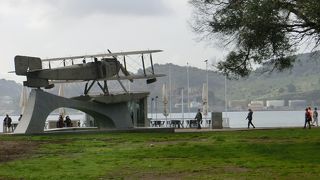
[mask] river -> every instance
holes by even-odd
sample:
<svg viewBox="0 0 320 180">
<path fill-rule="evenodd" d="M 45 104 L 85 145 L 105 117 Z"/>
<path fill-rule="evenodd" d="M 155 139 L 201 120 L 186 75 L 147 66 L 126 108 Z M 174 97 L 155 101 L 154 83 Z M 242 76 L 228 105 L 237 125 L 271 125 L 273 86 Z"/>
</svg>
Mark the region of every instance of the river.
<svg viewBox="0 0 320 180">
<path fill-rule="evenodd" d="M 303 126 L 304 124 L 304 111 L 258 111 L 253 113 L 253 124 L 257 127 L 288 127 Z M 229 120 L 229 124 L 230 128 L 246 128 L 247 126 L 247 120 L 245 120 L 248 112 L 242 111 L 244 112 L 223 112 L 223 118 L 228 118 Z M 196 114 L 195 112 L 193 113 L 174 113 L 168 116 L 168 119 L 182 119 L 183 116 L 185 120 L 186 119 L 194 119 L 194 118 Z M 159 113 L 157 114 L 149 114 L 149 115 L 153 120 L 157 119 L 162 120 L 166 118 L 161 114 Z M 207 117 L 207 118 L 211 118 L 211 113 L 209 113 Z"/>
<path fill-rule="evenodd" d="M 295 127 L 304 125 L 304 111 L 258 111 L 253 113 L 253 122 L 256 127 Z M 247 116 L 247 112 L 223 112 L 223 118 L 229 118 L 229 128 L 247 128 L 247 120 L 245 120 L 246 116 Z M 182 120 L 180 119 L 184 118 L 184 120 L 194 119 L 195 113 L 173 113 L 168 116 L 167 119 L 177 119 Z M 156 113 L 158 114 L 152 113 L 154 114 L 148 114 L 148 117 L 154 120 L 166 120 L 162 113 Z M 69 115 L 71 119 L 76 120 L 81 120 L 82 123 L 84 119 L 84 114 L 75 114 L 73 115 Z M 47 120 L 58 120 L 58 115 L 50 115 Z M 19 116 L 11 116 L 13 122 L 17 122 Z M 3 123 L 0 123 L 0 133 L 3 129 Z M 212 117 L 210 112 L 207 117 L 208 119 Z M 3 120 L 5 116 L 0 116 L 0 120 Z"/>
</svg>

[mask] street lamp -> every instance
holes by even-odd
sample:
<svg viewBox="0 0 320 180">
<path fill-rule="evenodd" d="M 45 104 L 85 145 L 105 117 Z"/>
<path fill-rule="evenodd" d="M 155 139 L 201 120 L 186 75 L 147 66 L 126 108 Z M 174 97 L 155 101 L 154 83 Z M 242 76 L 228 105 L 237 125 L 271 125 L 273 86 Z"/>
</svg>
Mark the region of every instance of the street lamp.
<svg viewBox="0 0 320 180">
<path fill-rule="evenodd" d="M 155 110 L 156 122 L 157 120 L 157 114 L 158 110 L 157 112 L 158 100 L 158 96 L 156 96 L 155 99 Z"/>
<path fill-rule="evenodd" d="M 154 98 L 151 98 L 151 117 L 153 120 L 153 108 Z"/>
<path fill-rule="evenodd" d="M 206 96 L 207 100 L 206 107 L 206 112 L 205 116 L 207 116 L 208 110 L 209 112 L 208 107 L 209 102 L 208 93 L 208 88 L 209 90 L 208 81 L 208 60 L 203 61 L 206 63 L 206 87 L 207 85 L 206 90 Z"/>
<path fill-rule="evenodd" d="M 206 63 L 206 78 L 207 90 L 208 88 L 208 60 L 203 61 Z"/>
</svg>

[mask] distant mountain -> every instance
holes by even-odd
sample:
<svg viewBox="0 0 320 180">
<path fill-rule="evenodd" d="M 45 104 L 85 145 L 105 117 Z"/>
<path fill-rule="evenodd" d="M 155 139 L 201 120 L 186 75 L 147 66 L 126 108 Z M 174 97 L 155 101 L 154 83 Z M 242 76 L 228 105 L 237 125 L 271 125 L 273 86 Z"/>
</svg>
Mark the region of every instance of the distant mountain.
<svg viewBox="0 0 320 180">
<path fill-rule="evenodd" d="M 292 68 L 281 72 L 274 71 L 272 72 L 265 72 L 266 67 L 259 68 L 249 76 L 251 77 L 235 80 L 227 80 L 227 100 L 244 100 L 248 101 L 257 100 L 307 100 L 308 104 L 315 105 L 320 105 L 320 78 L 319 74 L 320 70 L 320 55 L 319 51 L 314 53 L 310 53 L 297 55 L 296 60 Z M 171 76 L 173 99 L 172 97 L 173 104 L 180 103 L 181 101 L 181 88 L 187 89 L 187 67 L 183 67 L 171 64 L 167 64 L 163 65 L 155 65 L 155 69 L 160 73 L 169 74 L 169 69 L 171 69 Z M 208 72 L 209 80 L 209 104 L 212 110 L 224 110 L 225 92 L 225 78 L 220 74 L 211 70 Z M 206 71 L 198 68 L 190 67 L 189 72 L 191 93 L 190 94 L 190 101 L 194 101 L 201 102 L 202 85 L 206 82 Z M 169 83 L 169 76 L 159 79 L 158 83 L 151 85 L 151 96 L 160 96 L 161 94 L 160 88 L 163 83 Z M 187 102 L 185 90 L 184 101 Z M 178 107 L 177 111 L 180 111 Z"/>
<path fill-rule="evenodd" d="M 237 81 L 232 81 L 229 91 L 232 99 L 250 99 L 252 100 L 257 99 L 303 99 L 316 102 L 320 104 L 319 99 L 318 101 L 319 96 L 309 96 L 320 90 L 320 85 L 319 87 L 320 79 L 319 75 L 320 69 L 320 53 L 316 52 L 317 53 L 302 54 L 297 56 L 296 61 L 292 69 L 287 70 L 283 72 L 279 72 L 265 73 L 261 74 L 262 68 L 259 69 L 248 78 Z"/>
<path fill-rule="evenodd" d="M 16 110 L 18 109 L 20 97 L 21 88 L 22 86 L 14 81 L 2 79 L 0 79 L 0 115 L 9 114 L 17 114 Z"/>
<path fill-rule="evenodd" d="M 320 53 L 316 53 L 302 54 L 297 56 L 297 60 L 294 64 L 293 68 L 282 72 L 262 73 L 266 67 L 259 68 L 247 78 L 236 80 L 227 80 L 227 100 L 245 100 L 249 101 L 256 100 L 276 100 L 280 99 L 287 100 L 293 100 L 297 99 L 307 100 L 309 104 L 320 105 Z M 184 88 L 184 103 L 187 103 L 187 67 L 170 64 L 159 65 L 155 63 L 154 68 L 157 73 L 168 75 L 164 77 L 158 78 L 156 83 L 146 85 L 145 80 L 135 80 L 134 83 L 123 82 L 127 89 L 134 91 L 150 91 L 149 105 L 152 97 L 158 100 L 158 112 L 162 112 L 161 94 L 163 84 L 167 84 L 169 88 L 169 77 L 171 77 L 171 97 L 172 111 L 181 112 L 181 92 Z M 0 98 L 1 102 L 0 109 L 0 114 L 10 113 L 19 114 L 19 107 L 18 107 L 21 89 L 22 85 L 15 82 L 2 79 L 0 82 Z M 223 110 L 225 98 L 225 77 L 218 73 L 213 71 L 209 68 L 208 74 L 209 80 L 209 103 L 211 110 Z M 189 100 L 195 105 L 191 110 L 193 111 L 201 105 L 203 83 L 206 83 L 206 71 L 195 67 L 189 67 L 189 82 L 190 86 Z M 71 83 L 65 85 L 65 96 L 68 97 L 78 96 L 83 94 L 85 83 Z M 110 92 L 123 91 L 118 82 L 110 82 L 108 82 Z M 58 95 L 59 84 L 48 92 Z M 102 93 L 96 85 L 93 89 L 93 93 Z M 142 74 L 142 69 L 137 72 Z"/>
</svg>

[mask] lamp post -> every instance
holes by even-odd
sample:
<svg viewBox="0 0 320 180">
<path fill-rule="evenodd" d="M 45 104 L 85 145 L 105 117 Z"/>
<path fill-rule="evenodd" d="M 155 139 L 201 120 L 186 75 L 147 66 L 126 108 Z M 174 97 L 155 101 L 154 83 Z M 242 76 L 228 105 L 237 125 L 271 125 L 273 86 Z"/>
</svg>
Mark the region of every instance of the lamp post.
<svg viewBox="0 0 320 180">
<path fill-rule="evenodd" d="M 228 107 L 227 106 L 227 77 L 225 74 L 225 110 L 227 116 Z"/>
<path fill-rule="evenodd" d="M 158 110 L 157 112 L 158 100 L 158 96 L 156 96 L 155 99 L 155 110 L 156 122 L 157 120 L 157 114 Z"/>
<path fill-rule="evenodd" d="M 207 86 L 206 91 L 207 100 L 206 109 L 207 113 L 206 111 L 207 114 L 209 110 L 208 109 L 209 100 L 208 95 L 208 88 L 209 90 L 208 81 L 208 60 L 203 61 L 206 63 L 206 82 Z"/>
<path fill-rule="evenodd" d="M 151 117 L 153 120 L 153 108 L 154 98 L 151 98 Z"/>
<path fill-rule="evenodd" d="M 227 75 L 225 75 L 225 122 L 224 126 L 229 127 L 230 127 L 229 123 L 228 112 L 228 106 L 227 91 Z"/>
</svg>

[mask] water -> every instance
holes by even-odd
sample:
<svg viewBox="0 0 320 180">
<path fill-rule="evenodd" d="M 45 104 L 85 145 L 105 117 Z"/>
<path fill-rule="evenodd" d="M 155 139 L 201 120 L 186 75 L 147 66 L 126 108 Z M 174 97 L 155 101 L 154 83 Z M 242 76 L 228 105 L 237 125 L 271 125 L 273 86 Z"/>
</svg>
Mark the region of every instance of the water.
<svg viewBox="0 0 320 180">
<path fill-rule="evenodd" d="M 304 124 L 304 111 L 258 111 L 253 113 L 253 124 L 257 127 L 288 127 L 303 126 Z M 229 124 L 230 128 L 246 128 L 247 126 L 248 120 L 246 120 L 247 114 L 248 112 L 244 111 L 242 112 L 223 112 L 223 118 L 229 118 Z M 180 113 L 172 113 L 170 118 L 170 115 L 166 118 L 171 119 L 177 119 L 181 120 L 182 118 L 182 114 Z M 194 119 L 194 118 L 196 114 L 195 112 L 193 113 L 184 113 L 184 120 Z M 157 115 L 157 119 L 160 120 L 165 120 L 165 118 L 162 114 L 158 113 Z M 156 115 L 154 114 L 149 114 L 148 116 L 154 120 L 156 119 Z M 211 119 L 211 113 L 209 113 L 207 117 L 209 119 Z M 203 118 L 206 118 L 204 115 Z"/>
<path fill-rule="evenodd" d="M 298 126 L 302 127 L 304 124 L 304 111 L 258 111 L 253 113 L 253 124 L 257 127 L 294 127 Z M 229 124 L 230 128 L 246 128 L 248 120 L 245 120 L 248 112 L 226 112 L 228 113 L 223 112 L 223 118 L 229 118 Z M 165 120 L 165 116 L 161 112 L 156 114 L 148 114 L 148 117 L 154 120 Z M 166 119 L 177 119 L 182 120 L 182 113 L 171 113 Z M 82 123 L 84 119 L 84 114 L 75 114 L 73 115 L 69 115 L 72 120 L 80 120 Z M 192 113 L 184 113 L 184 120 L 194 119 L 196 112 Z M 50 115 L 47 120 L 57 120 L 59 115 L 57 114 L 55 115 Z M 19 117 L 20 116 L 11 116 L 13 122 L 17 122 Z M 210 112 L 207 117 L 203 116 L 204 120 L 205 118 L 209 119 L 212 117 Z M 3 129 L 3 123 L 0 123 L 0 133 Z M 0 120 L 4 121 L 3 120 L 5 116 L 0 116 Z"/>
<path fill-rule="evenodd" d="M 304 111 L 259 111 L 253 113 L 253 124 L 257 127 L 290 127 L 303 126 L 305 121 L 305 116 Z M 243 128 L 247 127 L 247 124 L 248 120 L 245 120 L 246 116 L 247 116 L 247 112 L 228 112 L 227 114 L 225 113 L 223 114 L 224 118 L 225 116 L 229 117 L 230 121 L 230 127 L 233 128 Z"/>
</svg>

